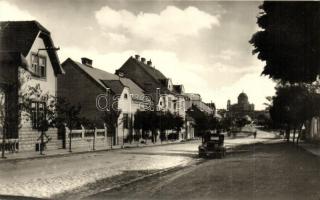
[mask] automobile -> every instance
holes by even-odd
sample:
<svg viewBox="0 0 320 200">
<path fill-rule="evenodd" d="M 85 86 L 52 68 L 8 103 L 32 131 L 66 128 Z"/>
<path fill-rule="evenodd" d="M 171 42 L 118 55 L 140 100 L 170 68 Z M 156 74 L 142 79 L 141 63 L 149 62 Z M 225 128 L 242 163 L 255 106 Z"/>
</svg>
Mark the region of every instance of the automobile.
<svg viewBox="0 0 320 200">
<path fill-rule="evenodd" d="M 215 133 L 215 134 L 210 133 L 206 133 L 203 138 L 202 143 L 198 148 L 198 153 L 199 157 L 206 157 L 221 158 L 225 157 L 226 153 L 226 149 L 224 146 L 224 135 Z"/>
</svg>

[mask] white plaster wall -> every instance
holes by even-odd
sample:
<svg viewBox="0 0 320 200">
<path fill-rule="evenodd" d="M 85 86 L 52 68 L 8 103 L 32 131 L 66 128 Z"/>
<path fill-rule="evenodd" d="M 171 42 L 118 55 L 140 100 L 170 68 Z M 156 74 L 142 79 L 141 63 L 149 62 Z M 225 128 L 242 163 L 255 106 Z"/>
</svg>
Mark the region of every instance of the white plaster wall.
<svg viewBox="0 0 320 200">
<path fill-rule="evenodd" d="M 57 90 L 57 77 L 55 76 L 51 61 L 47 52 L 42 50 L 38 52 L 40 56 L 42 56 L 46 57 L 46 77 L 45 79 L 34 77 L 29 81 L 28 82 L 29 85 L 34 86 L 37 84 L 40 84 L 43 91 L 44 92 L 49 92 L 50 95 L 52 95 L 56 96 Z M 37 37 L 30 51 L 26 57 L 29 66 L 31 66 L 31 54 L 33 53 L 37 53 L 38 49 L 45 48 L 44 42 L 42 38 L 38 37 Z"/>
</svg>

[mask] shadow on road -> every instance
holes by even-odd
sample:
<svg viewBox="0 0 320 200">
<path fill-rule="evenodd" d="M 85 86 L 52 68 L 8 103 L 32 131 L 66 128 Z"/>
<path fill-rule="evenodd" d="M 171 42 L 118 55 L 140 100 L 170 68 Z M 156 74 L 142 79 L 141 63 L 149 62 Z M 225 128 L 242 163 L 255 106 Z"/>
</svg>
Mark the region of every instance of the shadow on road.
<svg viewBox="0 0 320 200">
<path fill-rule="evenodd" d="M 187 153 L 183 153 L 184 151 L 177 151 L 181 153 L 173 153 L 157 152 L 122 152 L 122 154 L 133 154 L 138 155 L 136 154 L 142 155 L 146 155 L 163 156 L 173 156 L 177 157 L 178 156 L 194 158 L 198 157 L 196 150 L 193 154 L 191 153 L 189 152 L 191 151 L 185 151 Z"/>
<path fill-rule="evenodd" d="M 20 196 L 16 196 L 4 195 L 0 195 L 0 199 L 3 200 L 44 200 L 44 199 L 32 197 Z"/>
</svg>

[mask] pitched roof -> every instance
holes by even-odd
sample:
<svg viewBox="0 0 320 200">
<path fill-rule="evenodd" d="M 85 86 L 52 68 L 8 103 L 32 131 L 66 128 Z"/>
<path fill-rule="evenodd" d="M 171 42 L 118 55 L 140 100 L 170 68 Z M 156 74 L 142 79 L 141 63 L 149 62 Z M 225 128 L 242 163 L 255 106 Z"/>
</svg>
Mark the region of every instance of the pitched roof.
<svg viewBox="0 0 320 200">
<path fill-rule="evenodd" d="M 122 78 L 120 79 L 122 83 L 122 84 L 130 88 L 131 93 L 133 94 L 140 95 L 140 97 L 145 94 L 144 93 L 144 92 L 142 88 L 141 88 L 130 79 L 126 78 Z"/>
<path fill-rule="evenodd" d="M 147 73 L 157 80 L 163 79 L 167 79 L 159 70 L 154 67 L 151 66 L 140 61 L 139 61 L 136 59 L 132 57 L 129 58 L 132 59 L 134 63 L 140 66 L 147 71 Z"/>
<path fill-rule="evenodd" d="M 120 95 L 122 92 L 124 88 L 124 85 L 119 81 L 121 80 L 101 80 L 102 82 L 103 83 L 112 90 L 115 94 Z"/>
<path fill-rule="evenodd" d="M 161 72 L 153 67 L 150 66 L 132 57 L 129 57 L 129 58 L 122 66 L 117 72 L 121 71 L 121 68 L 122 70 L 124 66 L 132 65 L 138 66 L 138 67 L 142 69 L 148 74 L 152 77 L 156 84 L 158 84 L 160 88 L 160 86 L 164 86 L 161 82 L 160 80 L 167 79 Z M 144 78 L 142 77 L 136 77 L 139 78 Z M 129 67 L 128 69 L 130 69 L 130 66 Z"/>
<path fill-rule="evenodd" d="M 28 54 L 37 36 L 43 38 L 46 47 L 54 47 L 54 45 L 50 35 L 50 32 L 39 23 L 36 21 L 4 21 L 0 23 L 0 52 L 17 52 L 22 54 L 25 58 Z M 56 74 L 63 73 L 60 63 L 59 59 L 55 51 L 48 51 L 49 56 Z"/>
<path fill-rule="evenodd" d="M 64 63 L 68 61 L 72 62 L 93 79 L 101 86 L 104 88 L 109 88 L 116 94 L 121 94 L 124 87 L 128 87 L 130 90 L 131 94 L 135 94 L 141 97 L 144 93 L 143 89 L 142 89 L 131 80 L 127 78 L 121 78 L 118 76 L 114 74 L 96 68 L 90 67 L 79 62 L 74 61 L 70 58 L 68 58 Z"/>
</svg>

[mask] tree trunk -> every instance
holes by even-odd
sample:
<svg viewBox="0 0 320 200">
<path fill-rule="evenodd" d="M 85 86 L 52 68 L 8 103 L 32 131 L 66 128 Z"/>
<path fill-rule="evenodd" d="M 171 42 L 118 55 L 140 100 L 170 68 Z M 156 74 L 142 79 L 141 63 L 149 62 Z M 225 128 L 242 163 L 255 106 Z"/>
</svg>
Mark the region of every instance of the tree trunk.
<svg viewBox="0 0 320 200">
<path fill-rule="evenodd" d="M 286 133 L 286 138 L 287 142 L 289 142 L 290 136 L 290 128 L 288 127 L 287 126 L 286 131 L 285 135 Z"/>
<path fill-rule="evenodd" d="M 93 151 L 95 151 L 95 147 L 96 135 L 96 129 L 94 128 L 93 142 Z"/>
<path fill-rule="evenodd" d="M 4 125 L 3 129 L 2 142 L 2 154 L 1 158 L 6 158 L 5 155 L 5 144 L 6 130 L 7 129 L 5 125 Z"/>
<path fill-rule="evenodd" d="M 72 145 L 71 147 L 72 137 L 72 129 L 70 129 L 69 138 L 69 152 L 72 152 L 72 147 L 71 149 Z"/>
<path fill-rule="evenodd" d="M 41 131 L 40 142 L 40 155 L 43 155 L 44 139 L 44 131 Z"/>
<path fill-rule="evenodd" d="M 299 140 L 301 136 L 302 126 L 304 125 L 301 125 L 299 129 L 299 130 L 296 142 L 297 146 L 299 144 Z"/>
<path fill-rule="evenodd" d="M 8 126 L 8 120 L 7 122 L 8 114 L 8 102 L 7 93 L 5 93 L 4 107 L 5 111 L 4 114 L 5 112 L 4 116 L 5 114 L 4 119 L 3 129 L 2 144 L 2 154 L 1 158 L 6 158 L 5 155 L 5 140 L 7 132 Z"/>
</svg>

